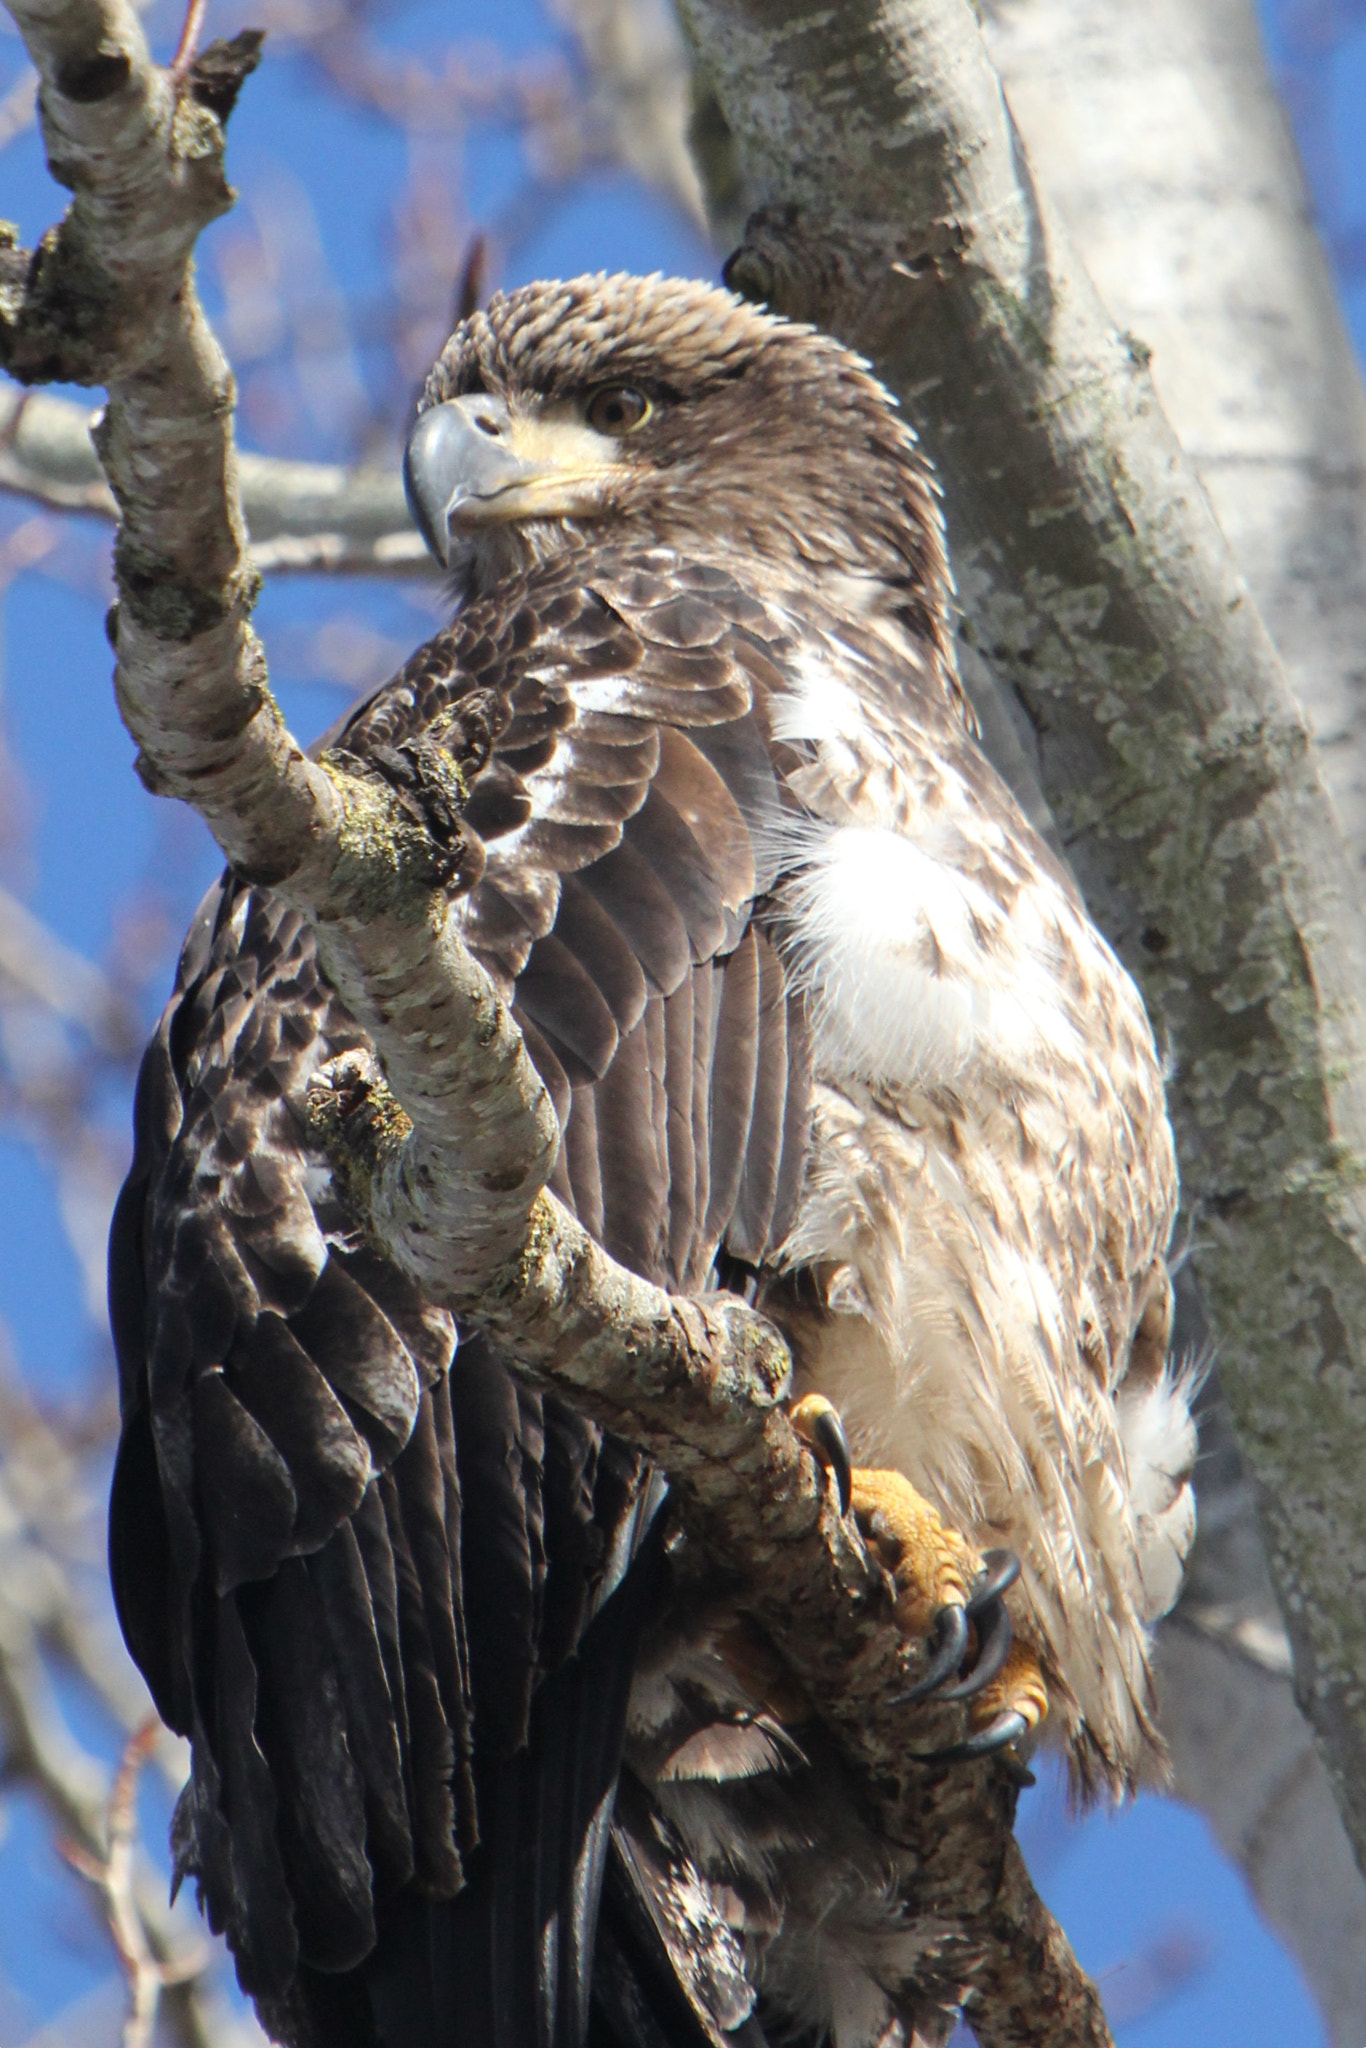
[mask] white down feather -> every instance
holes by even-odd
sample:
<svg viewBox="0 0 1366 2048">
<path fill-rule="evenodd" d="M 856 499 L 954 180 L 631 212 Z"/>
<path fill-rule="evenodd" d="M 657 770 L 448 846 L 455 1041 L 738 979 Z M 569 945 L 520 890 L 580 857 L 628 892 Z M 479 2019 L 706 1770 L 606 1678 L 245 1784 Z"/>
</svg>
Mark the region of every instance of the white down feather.
<svg viewBox="0 0 1366 2048">
<path fill-rule="evenodd" d="M 1197 1450 L 1197 1429 L 1190 1407 L 1208 1368 L 1200 1359 L 1166 1370 L 1154 1384 L 1132 1392 L 1122 1384 L 1115 1401 L 1128 1470 L 1131 1503 L 1137 1528 L 1137 1560 L 1144 1595 L 1142 1619 L 1150 1624 L 1171 1610 L 1180 1591 L 1184 1567 L 1195 1534 L 1196 1504 L 1191 1478 Z"/>
</svg>

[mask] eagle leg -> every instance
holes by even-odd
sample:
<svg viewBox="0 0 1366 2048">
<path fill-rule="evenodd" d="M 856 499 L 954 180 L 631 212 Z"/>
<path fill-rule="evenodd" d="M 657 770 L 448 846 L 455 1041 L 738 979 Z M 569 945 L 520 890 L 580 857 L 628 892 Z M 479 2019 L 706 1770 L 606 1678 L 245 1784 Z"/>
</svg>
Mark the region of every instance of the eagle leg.
<svg viewBox="0 0 1366 2048">
<path fill-rule="evenodd" d="M 870 1548 L 893 1576 L 896 1619 L 904 1635 L 922 1639 L 934 1633 L 942 1610 L 959 1607 L 965 1615 L 979 1576 L 980 1559 L 967 1540 L 948 1525 L 902 1474 L 893 1470 L 855 1468 L 851 1476 L 851 1502 L 855 1519 Z"/>
<path fill-rule="evenodd" d="M 1009 1551 L 993 1550 L 980 1559 L 966 1539 L 947 1525 L 900 1472 L 853 1467 L 839 1414 L 825 1397 L 808 1394 L 789 1411 L 794 1428 L 835 1481 L 843 1513 L 851 1507 L 866 1541 L 893 1577 L 898 1623 L 904 1634 L 928 1642 L 928 1664 L 914 1685 L 897 1698 L 906 1704 L 935 1695 L 945 1701 L 979 1695 L 993 1702 L 1013 1653 L 1013 1630 L 1003 1596 L 1019 1574 L 1019 1562 Z M 980 1701 L 974 1707 L 974 1720 L 986 1725 L 996 1710 L 983 1714 Z M 968 1670 L 963 1663 L 974 1650 Z"/>
</svg>

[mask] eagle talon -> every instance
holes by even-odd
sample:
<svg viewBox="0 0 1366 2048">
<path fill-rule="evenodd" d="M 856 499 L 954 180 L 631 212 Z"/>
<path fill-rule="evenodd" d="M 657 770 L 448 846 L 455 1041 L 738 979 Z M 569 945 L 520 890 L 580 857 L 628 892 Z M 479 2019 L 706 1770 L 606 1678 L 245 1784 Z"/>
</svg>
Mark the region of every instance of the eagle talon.
<svg viewBox="0 0 1366 2048">
<path fill-rule="evenodd" d="M 798 1401 L 789 1412 L 789 1421 L 823 1468 L 835 1477 L 841 1516 L 849 1514 L 852 1496 L 852 1457 L 839 1413 L 829 1401 L 818 1395 L 809 1395 Z"/>
<path fill-rule="evenodd" d="M 947 1605 L 939 1610 L 931 1637 L 929 1661 L 923 1674 L 910 1688 L 894 1696 L 889 1704 L 894 1706 L 919 1702 L 933 1693 L 960 1668 L 968 1646 L 969 1634 L 968 1613 L 964 1606 Z"/>
<path fill-rule="evenodd" d="M 978 1759 L 1008 1747 L 1029 1732 L 1029 1723 L 1024 1714 L 1014 1709 L 1007 1709 L 998 1714 L 988 1725 L 975 1731 L 959 1742 L 929 1753 L 913 1753 L 911 1760 L 923 1764 L 947 1764 Z"/>
<path fill-rule="evenodd" d="M 1019 1579 L 1021 1568 L 1020 1559 L 1012 1552 L 1005 1549 L 994 1549 L 983 1553 L 981 1571 L 970 1592 L 967 1607 L 968 1617 L 973 1618 L 991 1602 L 996 1600 Z"/>
<path fill-rule="evenodd" d="M 999 1676 L 1008 1659 L 1014 1642 L 1013 1623 L 1001 1596 L 1019 1576 L 1020 1562 L 1012 1553 L 999 1549 L 985 1554 L 982 1567 L 965 1606 L 949 1605 L 939 1610 L 930 1641 L 930 1660 L 919 1681 L 892 1701 L 893 1705 L 917 1703 L 933 1693 L 940 1702 L 954 1702 L 974 1696 Z M 954 1684 L 945 1685 L 962 1667 L 969 1645 L 969 1622 L 974 1626 L 978 1651 L 970 1667 Z"/>
<path fill-rule="evenodd" d="M 1013 1623 L 1004 1602 L 997 1596 L 984 1606 L 978 1606 L 975 1613 L 971 1602 L 966 1612 L 973 1619 L 978 1639 L 978 1653 L 971 1667 L 957 1683 L 940 1691 L 939 1700 L 948 1702 L 966 1699 L 979 1693 L 999 1675 L 1009 1658 L 1014 1642 Z"/>
</svg>

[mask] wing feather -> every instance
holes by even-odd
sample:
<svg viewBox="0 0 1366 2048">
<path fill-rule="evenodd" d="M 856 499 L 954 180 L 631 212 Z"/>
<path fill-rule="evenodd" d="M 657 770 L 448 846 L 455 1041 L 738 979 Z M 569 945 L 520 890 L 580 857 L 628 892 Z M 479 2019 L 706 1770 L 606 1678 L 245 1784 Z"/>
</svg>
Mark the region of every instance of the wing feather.
<svg viewBox="0 0 1366 2048">
<path fill-rule="evenodd" d="M 663 1000 L 655 996 L 634 1031 L 621 1041 L 616 1058 L 596 1088 L 599 1175 L 603 1193 L 603 1242 L 614 1256 L 652 1278 L 660 1271 L 660 1250 L 666 1234 L 667 1156 L 661 1147 L 650 1064 L 649 1019 Z"/>
<path fill-rule="evenodd" d="M 693 965 L 688 926 L 678 905 L 648 859 L 634 831 L 611 852 L 577 879 L 581 888 L 593 897 L 623 935 L 653 988 L 666 996 L 678 987 Z"/>
<path fill-rule="evenodd" d="M 668 1213 L 668 1265 L 681 1276 L 686 1276 L 699 1232 L 697 1139 L 693 1074 L 695 1019 L 694 992 L 700 977 L 706 973 L 709 1000 L 709 970 L 699 967 L 663 1002 L 665 1039 L 665 1132 L 670 1195 Z"/>
<path fill-rule="evenodd" d="M 583 971 L 589 975 L 608 1008 L 619 1033 L 631 1031 L 643 1013 L 648 993 L 644 970 L 624 935 L 577 875 L 564 880 L 554 937 L 570 952 Z"/>
<path fill-rule="evenodd" d="M 205 900 L 138 1088 L 136 1161 L 115 1220 L 111 1290 L 126 1415 L 111 1522 L 115 1584 L 129 1640 L 170 1720 L 193 1736 L 194 1772 L 178 1820 L 180 1869 L 197 1874 L 264 2010 L 299 2047 L 343 2023 L 324 1972 L 352 1969 L 375 1939 L 375 1900 L 414 1884 L 457 1914 L 427 1928 L 442 2009 L 582 2013 L 629 1659 L 638 1591 L 597 1625 L 648 1522 L 640 1461 L 561 1405 L 523 1390 L 475 1338 L 467 1343 L 354 1229 L 305 1133 L 303 1091 L 320 1063 L 365 1038 L 324 982 L 308 927 L 268 892 L 227 879 Z M 752 918 L 773 866 L 767 824 L 783 801 L 765 734 L 782 630 L 726 576 L 654 549 L 585 581 L 575 568 L 533 573 L 513 603 L 473 606 L 328 739 L 362 765 L 431 729 L 488 735 L 471 771 L 468 823 L 486 843 L 485 873 L 459 909 L 467 939 L 509 996 L 566 1133 L 554 1185 L 616 1257 L 669 1286 L 706 1286 L 721 1242 L 755 1262 L 771 1252 L 795 1201 L 805 1154 L 809 1056 L 777 954 Z M 563 1684 L 554 1727 L 535 1707 L 590 1639 L 618 1664 Z M 523 1933 L 459 1977 L 485 1910 Z M 344 2037 L 370 2041 L 348 2011 Z"/>
<path fill-rule="evenodd" d="M 359 1535 L 360 1514 L 340 1526 L 330 1540 L 306 1560 L 306 1569 L 324 1625 L 341 1695 L 348 1747 L 364 1788 L 366 1839 L 374 1843 L 381 1862 L 399 1884 L 407 1882 L 415 1868 L 410 1812 L 412 1787 L 404 1772 L 406 1717 L 394 1695 L 394 1677 L 401 1679 L 401 1665 L 392 1654 L 386 1659 L 384 1636 L 386 1625 L 392 1630 L 393 1568 L 386 1549 L 384 1564 L 373 1581 Z"/>
<path fill-rule="evenodd" d="M 758 1069 L 760 1013 L 759 1008 L 760 980 L 756 934 L 750 929 L 726 961 L 722 975 L 713 1050 L 708 1120 L 712 1135 L 709 1198 L 705 1228 L 707 1238 L 718 1238 L 735 1212 L 748 1151 Z"/>
<path fill-rule="evenodd" d="M 565 1136 L 561 1163 L 565 1169 L 567 1197 L 585 1228 L 601 1241 L 604 1237 L 605 1225 L 597 1111 L 598 1095 L 596 1088 L 584 1088 L 573 1093 L 567 1116 L 562 1120 Z"/>
<path fill-rule="evenodd" d="M 726 1247 L 734 1256 L 758 1266 L 769 1244 L 777 1197 L 789 1081 L 788 1000 L 785 977 L 776 951 L 757 928 L 751 932 L 756 958 L 756 1054 L 753 1098 L 740 1187 L 725 1226 Z"/>
<path fill-rule="evenodd" d="M 316 1967 L 333 1971 L 357 1965 L 371 1949 L 375 1936 L 371 1870 L 366 1858 L 363 1790 L 348 1743 L 340 1689 L 325 1628 L 303 1560 L 289 1557 L 242 1605 L 244 1631 L 258 1674 L 263 1711 L 258 1712 L 254 1732 L 269 1765 L 276 1796 L 277 1838 L 302 1950 Z"/>
</svg>

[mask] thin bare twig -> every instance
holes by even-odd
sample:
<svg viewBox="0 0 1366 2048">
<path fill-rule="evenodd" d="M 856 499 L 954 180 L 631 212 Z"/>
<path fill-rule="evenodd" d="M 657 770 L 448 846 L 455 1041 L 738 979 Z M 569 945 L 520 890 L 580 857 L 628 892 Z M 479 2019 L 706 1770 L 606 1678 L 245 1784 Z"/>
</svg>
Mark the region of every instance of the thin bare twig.
<svg viewBox="0 0 1366 2048">
<path fill-rule="evenodd" d="M 205 1971 L 210 1956 L 202 1943 L 170 1958 L 158 1957 L 150 1943 L 134 1890 L 134 1860 L 139 1838 L 136 1805 L 137 1786 L 143 1765 L 161 1737 L 161 1722 L 152 1716 L 127 1741 L 106 1808 L 108 1845 L 105 1856 L 94 1856 L 82 1844 L 68 1840 L 58 1844 L 67 1861 L 98 1890 L 103 1901 L 111 1934 L 128 1983 L 129 2004 L 122 2031 L 122 2048 L 149 2048 L 163 1991 L 172 1985 L 187 1984 Z"/>
<path fill-rule="evenodd" d="M 136 1730 L 147 1717 L 146 1690 L 117 1646 L 94 1627 L 75 1586 L 67 1555 L 74 1535 L 92 1520 L 93 1501 L 76 1474 L 74 1453 L 40 1415 L 13 1374 L 0 1377 L 0 1646 L 0 1730 L 6 1779 L 32 1790 L 61 1836 L 94 1865 L 102 1865 L 109 1850 L 109 1780 L 106 1768 L 74 1735 L 50 1677 L 45 1651 L 76 1671 L 122 1726 Z M 184 1982 L 172 1967 L 166 1981 L 165 2013 L 179 2048 L 223 2048 L 199 1976 Z M 135 1940 L 160 1967 L 185 1952 L 156 1885 L 132 1873 L 119 1881 L 125 1914 L 130 1896 L 142 1930 Z M 182 1751 L 159 1729 L 160 1757 L 173 1785 L 183 1778 Z M 102 1547 L 92 1528 L 91 1556 Z"/>
<path fill-rule="evenodd" d="M 25 65 L 0 100 L 0 151 L 31 125 L 35 117 L 38 81 L 36 71 Z"/>
<path fill-rule="evenodd" d="M 189 0 L 180 37 L 170 68 L 170 77 L 178 93 L 182 90 L 197 56 L 199 43 L 207 10 L 208 0 Z"/>
<path fill-rule="evenodd" d="M 458 325 L 484 305 L 487 291 L 488 251 L 486 235 L 477 231 L 470 239 L 458 279 L 452 307 L 452 325 Z"/>
</svg>

